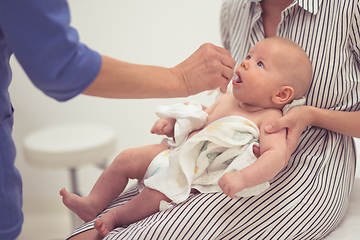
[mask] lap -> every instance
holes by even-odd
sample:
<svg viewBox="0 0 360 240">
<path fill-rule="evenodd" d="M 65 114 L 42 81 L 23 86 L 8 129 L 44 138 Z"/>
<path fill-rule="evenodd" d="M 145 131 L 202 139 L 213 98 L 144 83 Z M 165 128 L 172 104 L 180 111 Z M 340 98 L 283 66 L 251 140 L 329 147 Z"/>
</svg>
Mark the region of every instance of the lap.
<svg viewBox="0 0 360 240">
<path fill-rule="evenodd" d="M 352 186 L 354 161 L 354 157 L 346 151 L 343 158 L 325 158 L 321 155 L 309 154 L 302 158 L 302 152 L 290 162 L 288 166 L 271 181 L 270 188 L 260 195 L 246 198 L 231 199 L 222 193 L 202 194 L 193 194 L 186 201 L 171 208 L 153 215 L 129 226 L 115 229 L 106 239 L 236 239 L 321 239 L 334 229 L 340 221 L 345 211 Z M 116 200 L 106 211 L 117 204 L 123 204 L 136 194 L 138 189 L 134 188 Z M 74 232 L 78 233 L 92 228 L 92 223 L 83 225 L 84 229 Z M 306 152 L 309 147 L 304 147 L 301 151 Z M 320 144 L 318 140 L 315 145 Z M 332 150 L 339 148 L 328 148 Z"/>
<path fill-rule="evenodd" d="M 131 225 L 117 228 L 108 235 L 105 239 L 250 239 L 254 238 L 265 239 L 308 239 L 309 235 L 313 239 L 320 239 L 326 232 L 316 232 L 316 226 L 326 224 L 326 213 L 322 213 L 321 209 L 314 210 L 317 206 L 313 202 L 304 203 L 300 199 L 297 204 L 286 202 L 278 194 L 274 199 L 265 194 L 257 197 L 243 198 L 233 200 L 222 193 L 214 193 L 212 194 L 193 194 L 186 201 L 171 208 L 165 211 L 159 212 L 145 219 Z M 135 186 L 115 200 L 110 207 L 105 210 L 104 213 L 117 206 L 122 205 L 138 193 L 137 189 Z M 93 222 L 89 222 L 73 233 L 73 235 L 93 228 Z M 313 218 L 313 222 L 309 223 L 309 218 Z M 327 206 L 324 210 L 332 206 Z"/>
</svg>

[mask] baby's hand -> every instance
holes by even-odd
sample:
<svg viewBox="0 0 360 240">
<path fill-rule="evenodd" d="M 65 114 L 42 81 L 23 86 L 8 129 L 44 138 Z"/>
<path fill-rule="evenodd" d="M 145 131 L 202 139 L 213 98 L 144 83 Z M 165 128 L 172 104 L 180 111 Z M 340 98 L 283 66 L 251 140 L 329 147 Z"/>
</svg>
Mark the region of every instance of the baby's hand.
<svg viewBox="0 0 360 240">
<path fill-rule="evenodd" d="M 223 192 L 228 196 L 233 199 L 235 198 L 235 194 L 240 191 L 244 189 L 245 189 L 245 183 L 243 175 L 240 170 L 236 172 L 228 172 L 223 175 L 219 180 L 218 183 Z"/>
<path fill-rule="evenodd" d="M 165 135 L 169 137 L 173 137 L 174 135 L 174 128 L 176 121 L 176 119 L 170 118 L 163 118 L 158 120 L 157 120 L 151 130 L 151 133 L 161 135 Z"/>
</svg>

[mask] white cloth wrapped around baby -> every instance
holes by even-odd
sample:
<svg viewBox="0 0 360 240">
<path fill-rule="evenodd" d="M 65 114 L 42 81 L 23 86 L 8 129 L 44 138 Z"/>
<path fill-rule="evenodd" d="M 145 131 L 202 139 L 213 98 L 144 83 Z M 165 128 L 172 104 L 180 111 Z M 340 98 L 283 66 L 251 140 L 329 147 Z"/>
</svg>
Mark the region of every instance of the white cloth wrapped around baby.
<svg viewBox="0 0 360 240">
<path fill-rule="evenodd" d="M 258 145 L 259 133 L 258 127 L 252 122 L 245 118 L 238 116 L 231 116 L 220 119 L 214 122 L 187 140 L 186 137 L 192 130 L 197 129 L 204 125 L 206 120 L 207 115 L 202 109 L 201 105 L 192 101 L 189 105 L 178 104 L 168 107 L 161 106 L 156 112 L 161 118 L 172 117 L 178 120 L 175 126 L 175 142 L 168 139 L 168 143 L 171 148 L 159 154 L 150 164 L 144 177 L 144 186 L 155 189 L 163 193 L 175 203 L 179 203 L 187 199 L 192 188 L 204 193 L 218 192 L 222 191 L 218 184 L 218 180 L 224 173 L 232 171 L 238 171 L 246 167 L 255 162 L 257 158 L 253 152 L 253 145 Z M 235 195 L 239 197 L 247 197 L 261 193 L 269 187 L 269 183 L 267 182 L 256 186 L 242 190 Z"/>
</svg>

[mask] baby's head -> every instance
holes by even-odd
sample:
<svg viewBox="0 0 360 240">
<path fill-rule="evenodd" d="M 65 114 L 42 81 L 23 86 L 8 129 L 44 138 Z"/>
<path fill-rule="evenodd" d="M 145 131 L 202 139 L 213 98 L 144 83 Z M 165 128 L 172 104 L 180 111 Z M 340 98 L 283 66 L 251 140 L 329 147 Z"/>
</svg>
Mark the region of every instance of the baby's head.
<svg viewBox="0 0 360 240">
<path fill-rule="evenodd" d="M 285 105 L 293 100 L 302 98 L 308 89 L 310 85 L 312 77 L 312 68 L 311 63 L 306 53 L 299 45 L 292 41 L 281 37 L 271 37 L 258 42 L 254 46 L 249 52 L 246 58 L 235 70 L 236 75 L 240 77 L 233 80 L 233 95 L 240 101 L 247 104 L 264 108 L 268 108 L 272 107 L 280 109 Z"/>
</svg>

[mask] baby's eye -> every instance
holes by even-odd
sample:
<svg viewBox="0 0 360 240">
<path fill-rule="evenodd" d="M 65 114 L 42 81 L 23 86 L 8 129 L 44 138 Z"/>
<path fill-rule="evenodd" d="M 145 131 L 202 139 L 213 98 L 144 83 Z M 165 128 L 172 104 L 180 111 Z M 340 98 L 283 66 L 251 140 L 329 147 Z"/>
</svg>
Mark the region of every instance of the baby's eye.
<svg viewBox="0 0 360 240">
<path fill-rule="evenodd" d="M 262 63 L 261 61 L 257 63 L 258 66 L 263 68 L 264 66 L 263 61 Z"/>
<path fill-rule="evenodd" d="M 245 59 L 248 60 L 252 59 L 251 58 L 250 54 L 249 56 L 248 54 Z"/>
</svg>

